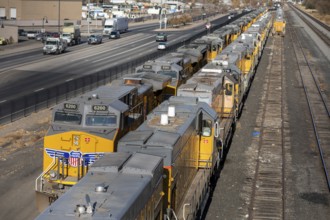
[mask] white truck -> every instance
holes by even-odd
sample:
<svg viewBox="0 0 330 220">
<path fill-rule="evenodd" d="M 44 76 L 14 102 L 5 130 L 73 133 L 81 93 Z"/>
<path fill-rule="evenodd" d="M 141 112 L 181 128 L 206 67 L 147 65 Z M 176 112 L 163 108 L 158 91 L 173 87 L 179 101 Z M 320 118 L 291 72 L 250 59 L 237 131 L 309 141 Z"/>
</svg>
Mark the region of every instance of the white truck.
<svg viewBox="0 0 330 220">
<path fill-rule="evenodd" d="M 43 53 L 44 55 L 49 54 L 60 54 L 64 52 L 67 48 L 67 44 L 66 40 L 65 40 L 61 38 L 48 37 L 44 45 L 43 49 Z"/>
<path fill-rule="evenodd" d="M 126 17 L 117 17 L 115 18 L 107 19 L 105 22 L 103 31 L 103 35 L 108 35 L 113 31 L 119 31 L 120 33 L 125 32 L 128 30 L 128 18 Z"/>
<path fill-rule="evenodd" d="M 69 46 L 80 44 L 81 40 L 81 36 L 80 27 L 77 25 L 75 25 L 71 22 L 68 22 L 64 23 L 64 26 L 62 30 L 61 38 L 66 40 L 68 45 L 71 45 Z"/>
</svg>

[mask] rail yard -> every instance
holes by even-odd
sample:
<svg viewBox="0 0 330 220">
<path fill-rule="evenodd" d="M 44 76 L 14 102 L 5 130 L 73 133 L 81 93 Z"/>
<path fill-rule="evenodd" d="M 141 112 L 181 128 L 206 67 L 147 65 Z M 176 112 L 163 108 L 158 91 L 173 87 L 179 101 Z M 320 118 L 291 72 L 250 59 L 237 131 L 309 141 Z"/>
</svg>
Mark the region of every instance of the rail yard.
<svg viewBox="0 0 330 220">
<path fill-rule="evenodd" d="M 211 34 L 198 38 L 183 46 L 154 60 L 149 60 L 137 68 L 137 73 L 123 76 L 102 87 L 75 98 L 70 99 L 52 108 L 52 113 L 48 110 L 40 111 L 40 116 L 47 114 L 52 119 L 43 119 L 41 124 L 31 123 L 30 129 L 27 124 L 39 117 L 35 114 L 2 127 L 0 131 L 6 139 L 5 131 L 15 132 L 23 123 L 27 136 L 38 133 L 38 139 L 29 140 L 32 144 L 25 144 L 24 148 L 10 149 L 16 147 L 8 143 L 1 146 L 1 181 L 0 218 L 9 219 L 60 219 L 101 217 L 107 215 L 122 219 L 327 219 L 330 214 L 328 167 L 330 163 L 328 147 L 330 143 L 329 94 L 330 77 L 327 70 L 330 66 L 327 41 L 315 43 L 320 41 L 318 36 L 310 36 L 311 29 L 305 27 L 306 18 L 302 20 L 292 5 L 284 5 L 281 10 L 270 12 L 260 9 L 235 20 L 232 24 L 218 28 Z M 52 203 L 40 216 L 35 205 L 34 189 Z M 49 127 L 47 134 L 39 131 Z"/>
</svg>

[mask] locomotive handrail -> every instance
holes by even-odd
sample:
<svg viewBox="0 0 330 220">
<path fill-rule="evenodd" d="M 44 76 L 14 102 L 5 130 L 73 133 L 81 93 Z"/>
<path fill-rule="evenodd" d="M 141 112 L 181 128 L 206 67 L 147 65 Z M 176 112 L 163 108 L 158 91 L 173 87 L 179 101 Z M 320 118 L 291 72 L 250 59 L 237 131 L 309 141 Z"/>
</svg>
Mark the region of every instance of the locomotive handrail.
<svg viewBox="0 0 330 220">
<path fill-rule="evenodd" d="M 56 161 L 56 157 L 54 157 L 52 162 L 47 168 L 47 169 L 38 176 L 35 183 L 35 190 L 38 191 L 39 191 L 38 188 L 38 183 L 40 180 L 38 179 L 41 179 L 45 174 L 49 172 L 51 168 L 55 165 Z M 42 188 L 42 180 L 40 186 L 40 192 Z"/>
</svg>

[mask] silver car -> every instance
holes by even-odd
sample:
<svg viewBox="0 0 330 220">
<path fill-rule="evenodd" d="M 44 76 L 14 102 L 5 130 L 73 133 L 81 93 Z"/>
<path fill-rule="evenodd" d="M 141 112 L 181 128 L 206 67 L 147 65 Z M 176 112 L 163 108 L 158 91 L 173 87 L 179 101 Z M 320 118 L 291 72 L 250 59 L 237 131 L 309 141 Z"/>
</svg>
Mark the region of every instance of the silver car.
<svg viewBox="0 0 330 220">
<path fill-rule="evenodd" d="M 101 44 L 102 42 L 102 36 L 100 35 L 90 35 L 88 39 L 88 44 Z"/>
</svg>

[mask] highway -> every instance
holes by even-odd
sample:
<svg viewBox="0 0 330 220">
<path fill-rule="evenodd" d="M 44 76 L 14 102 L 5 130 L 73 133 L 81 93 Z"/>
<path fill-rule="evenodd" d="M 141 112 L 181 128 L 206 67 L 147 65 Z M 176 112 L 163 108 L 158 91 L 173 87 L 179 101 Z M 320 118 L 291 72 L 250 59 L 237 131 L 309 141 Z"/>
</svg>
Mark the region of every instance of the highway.
<svg viewBox="0 0 330 220">
<path fill-rule="evenodd" d="M 54 86 L 74 79 L 82 76 L 92 74 L 99 71 L 108 69 L 117 65 L 124 64 L 157 51 L 157 42 L 155 42 L 156 29 L 158 28 L 158 23 L 151 23 L 147 24 L 143 24 L 130 28 L 128 32 L 122 34 L 120 39 L 111 39 L 103 38 L 103 43 L 99 45 L 88 45 L 85 40 L 82 44 L 68 48 L 66 52 L 60 55 L 42 55 L 42 44 L 38 47 L 18 53 L 0 56 L 0 76 L 2 79 L 0 83 L 0 103 L 9 100 Z M 169 46 L 178 42 L 181 42 L 205 30 L 202 22 L 200 25 L 193 25 L 194 27 L 183 30 L 179 29 L 172 31 L 168 31 L 168 44 Z M 228 17 L 224 17 L 211 22 L 215 25 L 225 22 Z"/>
</svg>

